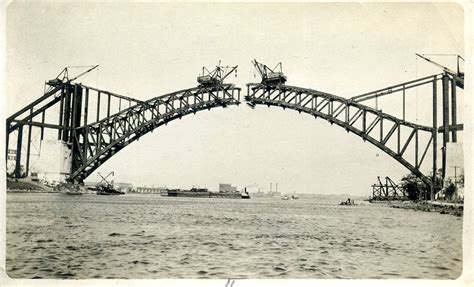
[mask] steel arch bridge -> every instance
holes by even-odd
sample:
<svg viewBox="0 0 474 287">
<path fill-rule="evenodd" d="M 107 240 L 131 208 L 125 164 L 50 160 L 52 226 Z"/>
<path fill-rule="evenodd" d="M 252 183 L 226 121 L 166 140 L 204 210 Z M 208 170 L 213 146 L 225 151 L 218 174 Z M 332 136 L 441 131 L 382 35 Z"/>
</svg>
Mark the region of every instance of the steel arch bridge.
<svg viewBox="0 0 474 287">
<path fill-rule="evenodd" d="M 15 177 L 21 177 L 23 128 L 27 126 L 26 173 L 28 175 L 32 127 L 39 128 L 43 139 L 44 129 L 55 129 L 58 133 L 58 139 L 66 144 L 71 153 L 71 162 L 68 180 L 81 182 L 102 164 L 132 142 L 157 128 L 183 116 L 214 108 L 240 104 L 240 88 L 223 82 L 226 77 L 238 67 L 216 67 L 214 71 L 203 70 L 203 75 L 198 77 L 199 86 L 178 91 L 143 101 L 73 82 L 77 77 L 69 80 L 66 68 L 56 79 L 46 82 L 47 89 L 45 94 L 7 119 L 6 157 L 15 160 Z M 433 184 L 437 168 L 438 134 L 443 133 L 442 149 L 442 168 L 443 178 L 446 167 L 446 143 L 450 141 L 450 132 L 453 143 L 457 141 L 457 132 L 464 127 L 456 122 L 456 87 L 463 88 L 463 78 L 446 72 L 389 87 L 350 98 L 345 98 L 311 89 L 285 85 L 286 79 L 282 72 L 275 72 L 266 66 L 255 61 L 254 63 L 262 78 L 262 82 L 247 84 L 247 94 L 244 98 L 253 109 L 257 104 L 291 109 L 321 118 L 354 134 L 369 142 L 396 160 L 427 184 Z M 367 100 L 375 99 L 398 92 L 403 92 L 403 114 L 405 114 L 405 91 L 422 85 L 431 85 L 433 93 L 433 126 L 427 126 L 407 121 L 404 116 L 400 118 L 360 103 Z M 442 126 L 438 127 L 437 118 L 437 86 L 440 81 L 442 86 L 443 121 Z M 430 148 L 432 152 L 433 171 L 431 179 L 420 170 Z M 55 106 L 60 108 L 54 116 L 58 118 L 58 123 L 45 123 L 45 114 Z M 9 150 L 9 137 L 16 131 L 16 150 Z M 451 90 L 451 121 L 449 119 L 449 96 Z M 95 109 L 89 108 L 91 98 L 95 104 Z M 116 105 L 112 107 L 114 100 Z"/>
</svg>

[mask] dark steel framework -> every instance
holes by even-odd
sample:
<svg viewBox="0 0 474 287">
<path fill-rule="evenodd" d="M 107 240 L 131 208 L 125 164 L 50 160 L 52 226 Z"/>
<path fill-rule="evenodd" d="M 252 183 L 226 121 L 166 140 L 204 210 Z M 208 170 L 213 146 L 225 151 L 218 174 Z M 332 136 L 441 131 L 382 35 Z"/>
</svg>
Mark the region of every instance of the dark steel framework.
<svg viewBox="0 0 474 287">
<path fill-rule="evenodd" d="M 26 156 L 26 175 L 29 171 L 31 132 L 33 127 L 41 129 L 40 139 L 43 140 L 45 129 L 55 129 L 58 133 L 58 139 L 66 143 L 72 153 L 72 162 L 68 180 L 81 182 L 104 162 L 130 143 L 158 127 L 186 115 L 213 108 L 240 104 L 240 88 L 222 82 L 230 73 L 216 77 L 211 74 L 201 76 L 198 80 L 207 80 L 196 87 L 175 92 L 143 101 L 81 84 L 73 83 L 67 76 L 48 81 L 44 95 L 9 117 L 6 122 L 6 160 L 11 152 L 15 152 L 15 177 L 21 177 L 21 159 Z M 438 133 L 443 133 L 442 148 L 442 175 L 444 179 L 446 167 L 446 142 L 457 142 L 457 132 L 463 129 L 463 125 L 457 123 L 457 87 L 464 87 L 464 74 L 455 75 L 445 72 L 356 96 L 349 99 L 311 89 L 285 85 L 283 81 L 265 81 L 247 84 L 247 94 L 245 98 L 250 106 L 260 105 L 275 106 L 292 109 L 325 119 L 332 124 L 335 124 L 371 143 L 392 157 L 416 175 L 424 182 L 432 186 L 437 172 Z M 405 91 L 422 85 L 431 85 L 433 93 L 433 126 L 426 126 L 410 122 L 405 120 Z M 395 93 L 403 93 L 403 117 L 399 118 L 360 103 Z M 420 168 L 431 145 L 433 162 L 431 179 L 421 172 Z M 438 82 L 442 82 L 442 126 L 438 128 L 437 115 Z M 54 115 L 58 120 L 52 123 L 46 123 L 46 112 L 59 105 L 59 113 Z M 26 155 L 22 156 L 22 149 L 24 126 L 28 129 Z M 10 135 L 17 131 L 16 150 L 9 150 Z M 449 118 L 449 95 L 451 91 L 451 122 Z M 90 99 L 94 99 L 95 106 L 90 109 Z M 287 80 L 281 71 L 277 77 Z M 414 150 L 414 155 L 408 155 L 408 149 Z M 422 136 L 427 140 L 422 144 Z M 232 72 L 237 67 L 230 67 Z"/>
<path fill-rule="evenodd" d="M 240 103 L 240 89 L 231 84 L 220 84 L 215 86 L 200 87 L 183 90 L 154 98 L 131 107 L 94 123 L 79 127 L 72 130 L 72 165 L 70 178 L 81 182 L 103 163 L 129 144 L 149 132 L 171 121 L 196 112 L 217 107 L 225 107 L 229 105 L 236 105 Z"/>
<path fill-rule="evenodd" d="M 443 73 L 422 78 L 356 96 L 349 99 L 316 90 L 280 84 L 269 84 L 264 81 L 260 83 L 247 83 L 247 95 L 245 99 L 252 108 L 258 105 L 263 105 L 287 108 L 307 113 L 317 118 L 319 117 L 337 125 L 371 143 L 399 162 L 422 180 L 426 184 L 433 186 L 437 172 L 437 133 L 443 133 L 442 154 L 442 175 L 444 179 L 446 167 L 446 144 L 449 140 L 449 132 L 452 131 L 452 141 L 457 142 L 457 131 L 463 129 L 463 125 L 456 122 L 456 86 L 463 86 L 463 83 L 457 83 L 464 78 L 454 77 L 447 73 Z M 422 85 L 432 85 L 433 95 L 433 126 L 426 126 L 410 122 L 405 120 L 405 91 Z M 401 119 L 377 109 L 361 104 L 361 102 L 372 99 L 377 99 L 400 91 L 403 95 L 403 118 Z M 442 84 L 443 106 L 443 126 L 438 127 L 437 118 L 437 85 L 440 80 Z M 432 177 L 430 178 L 421 172 L 420 168 L 425 159 L 431 145 L 433 158 Z M 452 96 L 452 122 L 449 126 L 449 89 L 450 85 Z M 415 155 L 407 155 L 406 151 L 410 146 Z M 422 145 L 421 141 L 422 137 L 426 140 Z M 431 198 L 435 197 L 432 192 Z"/>
<path fill-rule="evenodd" d="M 378 184 L 372 185 L 373 192 L 372 193 L 372 200 L 398 200 L 407 199 L 407 195 L 404 190 L 399 187 L 388 175 L 385 179 L 385 183 L 382 183 L 381 178 L 377 176 Z"/>
<path fill-rule="evenodd" d="M 213 84 L 204 85 L 171 93 L 144 101 L 135 99 L 85 85 L 74 83 L 69 80 L 64 81 L 57 78 L 46 83 L 46 91 L 44 95 L 8 118 L 6 122 L 6 157 L 8 161 L 10 134 L 17 132 L 15 156 L 15 177 L 22 177 L 21 169 L 22 157 L 26 157 L 25 174 L 29 172 L 31 130 L 34 126 L 41 130 L 40 141 L 44 136 L 44 129 L 54 129 L 58 131 L 58 139 L 66 143 L 71 152 L 72 161 L 68 181 L 81 182 L 104 162 L 130 143 L 158 127 L 186 115 L 213 108 L 240 104 L 240 89 L 231 84 L 224 84 L 221 78 Z M 57 123 L 45 123 L 46 112 L 59 105 L 59 113 Z M 23 134 L 23 127 L 29 128 L 26 155 L 22 156 Z M 89 103 L 92 96 L 96 105 L 91 111 Z M 116 106 L 111 107 L 114 101 Z"/>
</svg>

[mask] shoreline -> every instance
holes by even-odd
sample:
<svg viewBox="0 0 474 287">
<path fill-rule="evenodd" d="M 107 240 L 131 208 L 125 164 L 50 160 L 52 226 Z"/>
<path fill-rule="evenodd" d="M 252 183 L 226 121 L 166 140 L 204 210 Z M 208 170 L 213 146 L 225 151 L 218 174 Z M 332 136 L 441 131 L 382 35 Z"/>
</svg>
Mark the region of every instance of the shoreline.
<svg viewBox="0 0 474 287">
<path fill-rule="evenodd" d="M 392 208 L 411 209 L 416 211 L 433 212 L 437 212 L 441 214 L 448 214 L 459 217 L 463 217 L 463 204 L 447 203 L 443 202 L 423 201 L 414 202 L 410 201 L 405 201 L 401 202 L 387 202 L 388 206 Z"/>
</svg>

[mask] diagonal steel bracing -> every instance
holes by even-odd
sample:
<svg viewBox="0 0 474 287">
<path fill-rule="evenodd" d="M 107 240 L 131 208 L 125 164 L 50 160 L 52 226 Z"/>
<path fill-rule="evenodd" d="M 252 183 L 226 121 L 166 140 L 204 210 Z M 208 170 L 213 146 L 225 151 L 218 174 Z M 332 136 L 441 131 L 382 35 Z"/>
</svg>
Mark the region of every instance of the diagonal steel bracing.
<svg viewBox="0 0 474 287">
<path fill-rule="evenodd" d="M 274 106 L 291 109 L 313 115 L 315 118 L 319 117 L 339 126 L 371 143 L 392 157 L 423 180 L 426 184 L 430 184 L 430 179 L 419 170 L 432 139 L 434 128 L 409 122 L 370 107 L 363 105 L 352 99 L 348 99 L 315 90 L 285 85 L 268 85 L 260 83 L 258 84 L 248 84 L 248 95 L 244 98 L 251 106 L 260 105 Z M 429 138 L 428 145 L 420 147 L 418 143 L 418 136 L 421 132 Z M 409 157 L 404 153 L 410 145 L 415 149 L 415 157 Z M 390 148 L 387 144 L 392 138 L 397 144 L 397 149 Z M 409 136 L 402 137 L 400 129 L 408 130 Z M 270 97 L 273 93 L 277 96 Z"/>
<path fill-rule="evenodd" d="M 186 115 L 217 107 L 224 107 L 240 103 L 240 89 L 231 84 L 221 84 L 213 86 L 204 86 L 183 90 L 158 97 L 137 104 L 96 122 L 76 128 L 72 131 L 72 139 L 73 159 L 70 180 L 82 181 L 103 163 L 119 151 L 137 139 L 158 127 Z"/>
<path fill-rule="evenodd" d="M 15 156 L 15 176 L 20 177 L 28 175 L 28 167 L 30 154 L 29 145 L 31 141 L 31 131 L 32 127 L 41 129 L 41 141 L 44 129 L 53 129 L 58 131 L 58 139 L 66 143 L 71 151 L 72 158 L 71 171 L 68 180 L 73 181 L 81 181 L 104 162 L 124 147 L 154 129 L 175 119 L 179 119 L 185 115 L 216 107 L 223 107 L 240 103 L 240 89 L 231 84 L 226 84 L 219 82 L 178 91 L 144 101 L 84 85 L 75 83 L 54 80 L 47 82 L 47 91 L 40 97 L 8 118 L 6 122 L 6 157 L 9 158 L 9 145 L 10 134 L 17 132 Z M 45 122 L 45 113 L 58 111 L 57 122 Z M 27 132 L 27 144 L 28 150 L 22 154 L 23 131 Z M 26 160 L 26 174 L 20 174 L 22 163 Z"/>
<path fill-rule="evenodd" d="M 224 84 L 223 80 L 230 72 L 222 78 L 213 78 L 205 75 L 198 77 L 199 87 L 182 90 L 145 101 L 140 100 L 84 85 L 58 79 L 47 81 L 46 93 L 8 118 L 6 129 L 6 158 L 15 157 L 15 176 L 20 178 L 20 165 L 26 156 L 26 174 L 28 174 L 31 134 L 32 128 L 40 128 L 42 141 L 45 129 L 56 129 L 59 137 L 72 151 L 72 166 L 69 180 L 81 181 L 108 159 L 130 143 L 158 127 L 183 116 L 203 110 L 240 103 L 240 89 L 231 84 Z M 415 80 L 356 96 L 349 99 L 310 89 L 285 85 L 286 77 L 281 72 L 266 74 L 266 80 L 259 84 L 248 84 L 246 100 L 253 107 L 258 104 L 288 108 L 320 117 L 357 135 L 381 149 L 422 179 L 426 184 L 430 181 L 420 170 L 429 148 L 433 153 L 433 176 L 436 172 L 437 134 L 443 133 L 442 168 L 444 176 L 446 157 L 446 144 L 450 139 L 450 131 L 453 143 L 457 141 L 456 132 L 463 130 L 463 125 L 456 122 L 456 92 L 457 80 L 446 74 L 438 74 Z M 433 126 L 429 127 L 405 121 L 405 91 L 422 85 L 433 85 Z M 403 93 L 403 120 L 394 116 L 362 104 L 361 102 L 386 96 L 399 92 Z M 437 82 L 442 80 L 443 106 L 443 126 L 437 127 L 436 114 Z M 46 112 L 55 111 L 59 108 L 56 122 L 45 122 Z M 17 133 L 16 150 L 9 148 L 9 134 Z M 26 154 L 21 151 L 23 138 L 28 138 Z M 451 86 L 451 124 L 449 118 L 449 90 Z M 219 71 L 226 67 L 218 67 Z"/>
</svg>

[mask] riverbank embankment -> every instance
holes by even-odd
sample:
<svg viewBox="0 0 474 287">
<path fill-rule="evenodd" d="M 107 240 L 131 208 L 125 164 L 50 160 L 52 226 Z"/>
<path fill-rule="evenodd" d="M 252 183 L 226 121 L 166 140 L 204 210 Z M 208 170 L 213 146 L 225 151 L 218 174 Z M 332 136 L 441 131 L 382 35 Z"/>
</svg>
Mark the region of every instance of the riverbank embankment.
<svg viewBox="0 0 474 287">
<path fill-rule="evenodd" d="M 8 194 L 9 193 L 54 193 L 59 191 L 55 191 L 52 187 L 49 187 L 39 182 L 34 182 L 36 181 L 22 179 L 18 180 L 12 179 L 7 179 L 7 185 L 6 185 Z"/>
<path fill-rule="evenodd" d="M 411 209 L 417 211 L 434 212 L 438 212 L 441 214 L 450 214 L 455 216 L 459 216 L 459 217 L 463 215 L 463 204 L 455 203 L 444 202 L 430 201 L 420 201 L 416 202 L 408 201 L 402 201 L 398 202 L 391 202 L 387 204 L 392 208 Z"/>
</svg>

